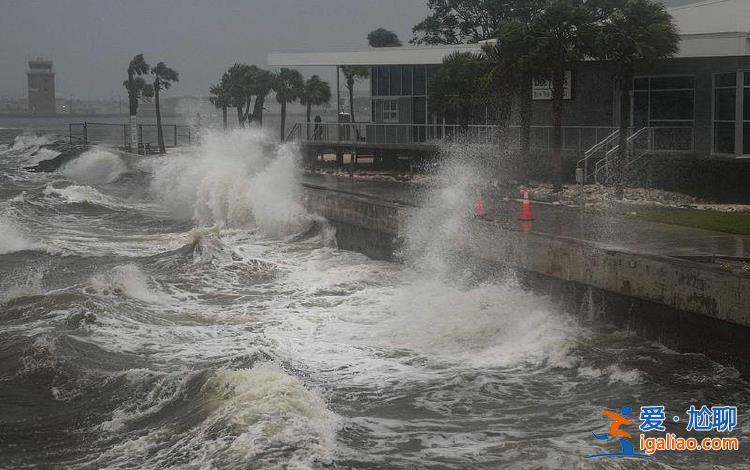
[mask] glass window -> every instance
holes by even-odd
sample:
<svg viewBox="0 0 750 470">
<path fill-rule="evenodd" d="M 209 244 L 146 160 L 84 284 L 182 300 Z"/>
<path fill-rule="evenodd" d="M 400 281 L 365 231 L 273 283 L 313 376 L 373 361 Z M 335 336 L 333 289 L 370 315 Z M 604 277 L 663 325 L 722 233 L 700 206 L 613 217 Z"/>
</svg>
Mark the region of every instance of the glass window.
<svg viewBox="0 0 750 470">
<path fill-rule="evenodd" d="M 750 121 L 750 87 L 745 87 L 743 95 L 743 120 Z M 746 73 L 746 77 L 750 75 L 750 73 Z"/>
<path fill-rule="evenodd" d="M 388 66 L 377 66 L 378 90 L 378 96 L 389 96 L 389 81 Z"/>
<path fill-rule="evenodd" d="M 715 88 L 728 87 L 736 87 L 736 73 L 731 73 L 719 74 L 715 75 Z"/>
<path fill-rule="evenodd" d="M 412 66 L 407 65 L 402 67 L 402 95 L 412 95 Z"/>
<path fill-rule="evenodd" d="M 397 96 L 401 95 L 401 66 L 398 65 L 389 67 L 390 81 L 390 96 Z"/>
<path fill-rule="evenodd" d="M 687 89 L 694 89 L 694 77 L 690 76 L 670 76 L 668 77 L 652 77 L 650 85 L 651 90 L 664 90 Z"/>
<path fill-rule="evenodd" d="M 398 100 L 387 100 L 383 102 L 383 122 L 388 123 L 399 123 Z"/>
<path fill-rule="evenodd" d="M 633 80 L 634 91 L 633 98 L 633 125 L 637 127 L 650 126 L 691 126 L 694 119 L 694 76 L 656 76 L 654 77 L 640 77 Z"/>
<path fill-rule="evenodd" d="M 634 90 L 648 90 L 649 88 L 649 79 L 647 78 L 636 78 L 634 81 Z"/>
<path fill-rule="evenodd" d="M 430 93 L 429 87 L 431 82 L 437 74 L 440 66 L 435 64 L 430 64 L 425 67 L 426 71 L 426 85 L 427 91 L 426 89 L 425 95 Z"/>
<path fill-rule="evenodd" d="M 636 127 L 641 127 L 648 126 L 649 95 L 648 91 L 639 91 L 634 93 L 633 108 L 633 122 Z"/>
<path fill-rule="evenodd" d="M 716 120 L 731 121 L 735 121 L 736 117 L 736 89 L 732 88 L 727 88 L 715 90 L 714 101 L 715 99 L 714 117 Z"/>
<path fill-rule="evenodd" d="M 686 91 L 652 91 L 650 101 L 650 120 L 693 120 L 693 90 Z"/>
<path fill-rule="evenodd" d="M 426 84 L 425 67 L 420 65 L 414 66 L 413 80 L 414 86 L 413 95 L 426 95 Z"/>
<path fill-rule="evenodd" d="M 425 123 L 426 117 L 426 102 L 424 96 L 419 98 L 414 98 L 412 104 L 413 102 L 413 123 L 420 124 Z"/>
<path fill-rule="evenodd" d="M 743 122 L 743 155 L 750 155 L 750 122 Z"/>
<path fill-rule="evenodd" d="M 371 96 L 378 96 L 378 82 L 377 75 L 378 67 L 372 67 L 370 68 L 371 74 L 371 81 L 370 79 L 371 87 Z"/>
<path fill-rule="evenodd" d="M 715 74 L 714 82 L 714 151 L 718 153 L 733 154 L 735 153 L 736 122 L 737 74 L 734 73 Z"/>
<path fill-rule="evenodd" d="M 714 145 L 715 151 L 719 153 L 734 154 L 735 142 L 735 122 L 716 122 L 714 126 Z"/>
</svg>

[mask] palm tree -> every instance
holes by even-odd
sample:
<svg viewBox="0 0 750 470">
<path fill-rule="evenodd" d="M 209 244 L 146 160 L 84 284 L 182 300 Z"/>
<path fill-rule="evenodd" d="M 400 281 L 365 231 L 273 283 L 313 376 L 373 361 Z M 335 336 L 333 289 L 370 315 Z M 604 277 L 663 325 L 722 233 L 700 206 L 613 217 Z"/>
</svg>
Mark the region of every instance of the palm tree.
<svg viewBox="0 0 750 470">
<path fill-rule="evenodd" d="M 139 100 L 150 98 L 153 94 L 153 87 L 145 81 L 142 75 L 148 74 L 150 70 L 150 66 L 145 61 L 143 54 L 138 54 L 133 57 L 128 66 L 127 73 L 127 79 L 122 83 L 128 92 L 130 123 L 130 139 L 131 151 L 138 151 L 137 115 L 137 111 Z"/>
<path fill-rule="evenodd" d="M 302 94 L 304 87 L 304 81 L 302 76 L 299 71 L 293 69 L 281 68 L 274 80 L 273 88 L 276 94 L 276 100 L 281 106 L 281 141 L 284 142 L 285 138 L 286 105 L 299 99 Z"/>
<path fill-rule="evenodd" d="M 527 182 L 530 175 L 532 105 L 533 101 L 532 91 L 534 75 L 544 74 L 545 63 L 533 32 L 534 24 L 541 12 L 544 5 L 544 0 L 522 0 L 514 10 L 514 18 L 501 23 L 497 32 L 497 42 L 483 48 L 493 66 L 493 70 L 506 85 L 515 88 L 515 93 L 519 99 L 520 131 L 519 140 L 520 152 L 515 172 L 519 181 Z"/>
<path fill-rule="evenodd" d="M 488 89 L 482 79 L 488 74 L 489 64 L 484 55 L 467 52 L 457 52 L 450 54 L 444 58 L 442 66 L 430 83 L 430 102 L 433 109 L 444 114 L 455 113 L 457 122 L 463 127 L 468 126 L 474 109 L 477 105 L 487 103 L 487 96 L 482 92 Z"/>
<path fill-rule="evenodd" d="M 369 77 L 369 68 L 365 66 L 342 66 L 341 69 L 345 79 L 345 85 L 348 91 L 349 97 L 351 122 L 355 123 L 354 106 L 354 87 L 356 82 Z"/>
<path fill-rule="evenodd" d="M 236 108 L 237 113 L 238 125 L 243 128 L 247 117 L 247 113 L 244 109 L 249 108 L 249 103 L 250 97 L 248 92 L 250 80 L 251 70 L 250 65 L 235 63 L 222 76 L 221 82 L 225 84 L 230 101 L 232 107 Z"/>
<path fill-rule="evenodd" d="M 215 107 L 222 110 L 222 121 L 223 129 L 227 129 L 227 118 L 228 108 L 231 104 L 231 98 L 227 84 L 223 79 L 218 84 L 210 86 L 210 95 L 209 100 Z"/>
<path fill-rule="evenodd" d="M 553 122 L 552 145 L 552 157 L 554 169 L 554 190 L 558 192 L 562 190 L 562 121 L 565 68 L 587 56 L 592 55 L 595 29 L 594 18 L 583 0 L 550 0 L 536 22 L 532 33 L 539 47 L 541 63 L 546 64 L 547 74 L 552 80 Z"/>
<path fill-rule="evenodd" d="M 602 23 L 597 39 L 597 49 L 601 58 L 617 62 L 619 66 L 618 75 L 620 82 L 620 110 L 618 155 L 615 166 L 617 194 L 621 198 L 624 182 L 624 171 L 627 141 L 627 133 L 630 121 L 630 104 L 632 84 L 637 64 L 648 65 L 659 59 L 671 57 L 679 50 L 679 35 L 671 16 L 662 5 L 650 0 L 627 0 L 621 8 L 612 10 Z"/>
<path fill-rule="evenodd" d="M 163 90 L 169 89 L 172 83 L 179 81 L 178 73 L 174 70 L 170 68 L 163 62 L 159 62 L 151 71 L 154 78 L 153 86 L 156 117 L 157 123 L 157 130 L 159 150 L 161 154 L 166 153 L 161 123 L 160 100 L 160 91 Z"/>
<path fill-rule="evenodd" d="M 329 84 L 321 79 L 318 75 L 312 75 L 305 83 L 303 91 L 300 97 L 300 103 L 306 106 L 306 121 L 307 123 L 311 122 L 311 110 L 312 106 L 321 106 L 330 102 L 331 96 L 331 92 Z M 307 129 L 307 138 L 310 139 L 309 130 L 309 123 Z"/>
<path fill-rule="evenodd" d="M 266 70 L 253 66 L 250 66 L 250 80 L 248 92 L 255 97 L 252 115 L 248 117 L 253 121 L 258 123 L 258 125 L 262 125 L 265 99 L 272 89 L 275 79 L 274 74 Z"/>
</svg>

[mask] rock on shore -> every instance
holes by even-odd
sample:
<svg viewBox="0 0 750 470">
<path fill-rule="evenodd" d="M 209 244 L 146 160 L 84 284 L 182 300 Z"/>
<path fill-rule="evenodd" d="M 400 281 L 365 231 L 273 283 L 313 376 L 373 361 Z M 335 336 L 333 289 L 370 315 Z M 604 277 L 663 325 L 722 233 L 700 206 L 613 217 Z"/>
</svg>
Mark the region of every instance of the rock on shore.
<svg viewBox="0 0 750 470">
<path fill-rule="evenodd" d="M 35 172 L 53 172 L 60 168 L 63 165 L 76 158 L 88 149 L 88 145 L 78 144 L 71 144 L 61 141 L 50 144 L 42 145 L 39 149 L 43 148 L 58 152 L 60 154 L 51 159 L 43 160 L 33 166 L 25 167 L 25 169 Z"/>
</svg>

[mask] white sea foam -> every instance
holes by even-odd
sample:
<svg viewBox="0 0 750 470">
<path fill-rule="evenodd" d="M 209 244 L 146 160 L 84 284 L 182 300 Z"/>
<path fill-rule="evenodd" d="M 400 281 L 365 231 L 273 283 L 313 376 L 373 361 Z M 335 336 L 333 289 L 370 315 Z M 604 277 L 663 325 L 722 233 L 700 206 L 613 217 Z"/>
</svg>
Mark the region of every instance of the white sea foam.
<svg viewBox="0 0 750 470">
<path fill-rule="evenodd" d="M 30 239 L 30 237 L 23 232 L 12 219 L 0 215 L 0 254 L 4 254 L 14 252 L 31 249 L 33 249 L 38 245 Z"/>
<path fill-rule="evenodd" d="M 115 181 L 119 176 L 128 171 L 128 167 L 119 156 L 115 154 L 102 149 L 93 149 L 83 153 L 73 160 L 64 165 L 59 171 L 65 176 L 77 182 L 89 185 L 106 184 Z"/>
<path fill-rule="evenodd" d="M 0 281 L 0 301 L 5 302 L 22 297 L 42 294 L 43 290 L 43 279 L 49 267 L 39 264 L 29 266 L 23 266 L 23 268 L 16 268 L 5 278 Z"/>
<path fill-rule="evenodd" d="M 421 280 L 404 286 L 388 303 L 386 308 L 394 315 L 384 322 L 378 334 L 384 342 L 396 347 L 410 349 L 452 361 L 457 361 L 479 366 L 510 366 L 523 363 L 548 364 L 556 366 L 570 366 L 569 354 L 575 330 L 571 322 L 561 316 L 553 304 L 544 298 L 509 284 L 488 284 L 470 288 L 461 288 L 436 280 Z"/>
<path fill-rule="evenodd" d="M 271 151 L 270 141 L 264 132 L 258 129 L 243 129 L 227 132 L 212 131 L 205 134 L 202 144 L 197 148 L 186 150 L 159 161 L 143 163 L 152 166 L 153 178 L 151 189 L 156 196 L 173 215 L 180 218 L 191 218 L 200 224 L 237 227 L 256 226 L 268 235 L 279 236 L 298 232 L 310 221 L 309 217 L 299 203 L 299 186 L 295 176 L 296 150 L 291 146 L 282 146 L 276 152 Z"/>
<path fill-rule="evenodd" d="M 309 389 L 302 382 L 275 366 L 265 364 L 242 370 L 218 369 L 211 374 L 195 396 L 186 397 L 185 388 L 160 385 L 154 388 L 155 393 L 146 397 L 148 403 L 139 409 L 118 411 L 112 419 L 102 425 L 104 430 L 117 430 L 130 420 L 159 410 L 178 394 L 182 399 L 200 400 L 202 417 L 200 423 L 182 433 L 175 434 L 172 430 L 159 429 L 142 436 L 116 444 L 91 463 L 108 466 L 137 466 L 141 468 L 164 468 L 179 465 L 184 468 L 230 468 L 247 465 L 250 461 L 256 466 L 266 468 L 308 468 L 314 465 L 331 461 L 336 440 L 337 418 L 326 406 L 320 395 Z M 286 457 L 280 461 L 274 449 L 282 449 Z M 181 456 L 177 463 L 174 456 Z"/>
<path fill-rule="evenodd" d="M 114 293 L 119 293 L 144 302 L 157 303 L 162 301 L 163 299 L 158 293 L 149 288 L 147 276 L 135 264 L 128 264 L 114 267 L 109 273 L 97 275 L 91 281 L 92 286 L 99 292 L 106 295 Z"/>
<path fill-rule="evenodd" d="M 44 190 L 44 194 L 48 196 L 55 196 L 60 198 L 69 203 L 81 203 L 85 202 L 102 205 L 109 206 L 117 205 L 117 202 L 111 198 L 103 194 L 93 187 L 84 185 L 72 185 L 61 188 L 56 188 L 49 183 Z"/>
<path fill-rule="evenodd" d="M 50 144 L 53 142 L 53 138 L 48 135 L 39 135 L 31 133 L 24 133 L 16 137 L 10 150 L 15 151 L 20 151 L 25 149 L 36 148 L 42 145 Z"/>
</svg>

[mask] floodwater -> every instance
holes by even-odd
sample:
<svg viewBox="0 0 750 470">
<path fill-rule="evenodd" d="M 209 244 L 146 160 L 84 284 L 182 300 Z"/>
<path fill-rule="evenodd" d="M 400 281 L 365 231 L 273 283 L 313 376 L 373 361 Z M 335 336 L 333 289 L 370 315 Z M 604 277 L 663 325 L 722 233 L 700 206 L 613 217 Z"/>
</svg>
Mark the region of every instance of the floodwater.
<svg viewBox="0 0 750 470">
<path fill-rule="evenodd" d="M 0 150 L 0 468 L 625 468 L 749 468 L 750 386 L 733 371 L 696 354 L 680 354 L 634 336 L 565 315 L 550 298 L 520 289 L 510 273 L 491 274 L 449 255 L 452 241 L 460 235 L 471 182 L 465 174 L 450 174 L 408 226 L 402 264 L 376 261 L 359 254 L 336 250 L 332 228 L 300 207 L 295 148 L 264 154 L 268 137 L 259 131 L 247 130 L 208 134 L 201 145 L 164 157 L 130 161 L 103 150 L 91 150 L 52 174 L 29 173 L 22 168 L 55 153 L 39 147 L 46 138 L 26 135 Z M 658 453 L 650 460 L 585 458 L 588 454 L 619 451 L 618 442 L 596 441 L 591 432 L 606 433 L 608 421 L 599 410 L 664 404 L 670 417 L 702 404 L 739 406 L 738 427 L 728 435 L 741 438 L 739 452 Z M 685 423 L 666 421 L 667 430 L 685 436 Z M 637 444 L 637 421 L 628 429 Z"/>
</svg>

